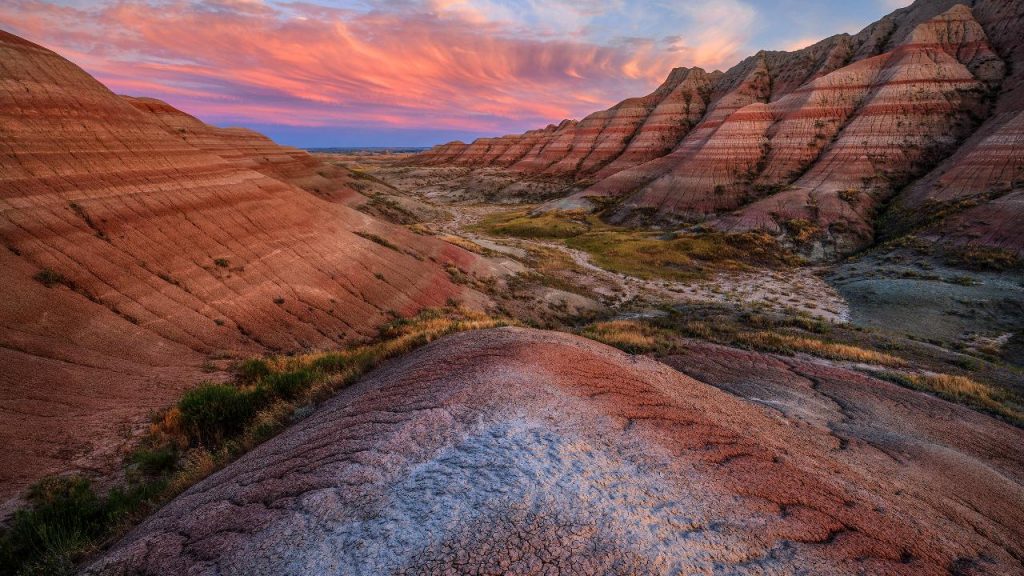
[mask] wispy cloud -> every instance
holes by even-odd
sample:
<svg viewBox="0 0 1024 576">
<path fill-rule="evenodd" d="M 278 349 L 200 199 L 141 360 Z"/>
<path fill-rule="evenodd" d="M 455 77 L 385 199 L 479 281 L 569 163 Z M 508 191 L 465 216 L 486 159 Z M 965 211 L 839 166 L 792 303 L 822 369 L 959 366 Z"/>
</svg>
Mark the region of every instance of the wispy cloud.
<svg viewBox="0 0 1024 576">
<path fill-rule="evenodd" d="M 159 97 L 211 121 L 337 127 L 378 125 L 390 128 L 442 128 L 484 132 L 512 131 L 567 117 L 579 117 L 620 98 L 649 90 L 664 78 L 671 67 L 682 65 L 724 66 L 738 59 L 754 18 L 754 9 L 740 0 L 711 3 L 652 3 L 643 11 L 619 1 L 371 0 L 340 7 L 307 2 L 277 2 L 266 0 L 223 0 L 200 2 L 181 0 L 117 0 L 83 3 L 36 0 L 6 0 L 0 7 L 0 26 L 52 48 L 84 67 L 118 92 Z M 630 36 L 666 27 L 651 20 L 671 18 L 677 35 Z"/>
</svg>

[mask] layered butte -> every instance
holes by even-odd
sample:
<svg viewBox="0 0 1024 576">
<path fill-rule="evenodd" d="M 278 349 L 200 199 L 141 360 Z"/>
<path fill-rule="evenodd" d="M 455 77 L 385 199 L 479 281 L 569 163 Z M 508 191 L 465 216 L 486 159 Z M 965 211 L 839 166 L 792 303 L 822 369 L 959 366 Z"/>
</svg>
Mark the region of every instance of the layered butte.
<svg viewBox="0 0 1024 576">
<path fill-rule="evenodd" d="M 625 101 L 608 110 L 540 131 L 464 144 L 454 142 L 422 154 L 417 162 L 503 168 L 525 178 L 562 178 L 570 196 L 552 205 L 557 208 L 603 207 L 614 222 L 704 223 L 724 231 L 761 230 L 786 238 L 796 229 L 812 254 L 829 257 L 859 250 L 875 241 L 877 220 L 887 210 L 888 232 L 927 228 L 923 235 L 938 242 L 993 247 L 1022 256 L 1024 245 L 1009 223 L 1021 219 L 1019 192 L 1024 186 L 1024 87 L 1024 2 L 1020 0 L 920 0 L 856 34 L 835 36 L 796 52 L 760 52 L 725 73 L 678 69 L 650 96 Z M 479 154 L 480 148 L 514 150 L 514 154 Z M 938 221 L 968 209 L 974 210 L 946 222 Z M 998 210 L 981 205 L 999 200 Z"/>
<path fill-rule="evenodd" d="M 73 466 L 104 467 L 103 455 L 113 457 L 119 438 L 150 409 L 166 405 L 202 377 L 200 367 L 212 353 L 249 354 L 333 346 L 342 341 L 368 336 L 395 314 L 407 314 L 454 299 L 480 303 L 482 296 L 450 281 L 445 265 L 487 275 L 486 265 L 464 250 L 378 221 L 336 202 L 325 201 L 292 183 L 313 187 L 323 177 L 305 152 L 282 148 L 250 131 L 214 129 L 157 101 L 123 99 L 56 53 L 0 31 L 0 277 L 6 295 L 0 302 L 0 438 L 6 446 L 0 458 L 0 496 L 8 497 L 42 474 Z"/>
<path fill-rule="evenodd" d="M 387 366 L 327 403 L 313 415 L 197 485 L 158 512 L 85 570 L 86 574 L 684 574 L 1013 574 L 1024 554 L 1022 431 L 968 410 L 843 369 L 706 345 L 669 359 L 676 369 L 575 336 L 514 328 L 450 336 Z"/>
</svg>

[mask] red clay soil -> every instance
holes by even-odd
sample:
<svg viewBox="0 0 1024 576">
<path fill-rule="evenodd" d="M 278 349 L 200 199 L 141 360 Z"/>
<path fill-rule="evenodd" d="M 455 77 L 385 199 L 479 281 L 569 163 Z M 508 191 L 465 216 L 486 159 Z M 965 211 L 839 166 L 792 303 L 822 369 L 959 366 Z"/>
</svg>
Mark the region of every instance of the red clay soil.
<svg viewBox="0 0 1024 576">
<path fill-rule="evenodd" d="M 666 365 L 567 334 L 506 328 L 451 336 L 381 368 L 295 426 L 175 499 L 95 562 L 85 574 L 680 574 L 1020 574 L 1024 543 L 1024 432 L 984 415 L 847 370 L 707 345 L 670 362 L 708 382 L 686 376 Z"/>
<path fill-rule="evenodd" d="M 200 365 L 214 353 L 250 354 L 326 347 L 371 334 L 394 313 L 407 314 L 454 299 L 480 304 L 483 296 L 451 281 L 445 265 L 486 276 L 489 266 L 474 255 L 450 244 L 416 235 L 286 183 L 308 177 L 309 155 L 279 148 L 255 133 L 214 129 L 180 113 L 137 109 L 59 55 L 0 31 L 0 279 L 5 293 L 0 309 L 0 442 L 0 501 L 8 499 L 41 475 L 73 468 L 107 467 L 110 446 L 123 440 L 124 430 L 145 421 L 147 410 L 173 402 L 182 389 L 201 380 Z M 181 125 L 188 137 L 172 134 Z"/>
</svg>

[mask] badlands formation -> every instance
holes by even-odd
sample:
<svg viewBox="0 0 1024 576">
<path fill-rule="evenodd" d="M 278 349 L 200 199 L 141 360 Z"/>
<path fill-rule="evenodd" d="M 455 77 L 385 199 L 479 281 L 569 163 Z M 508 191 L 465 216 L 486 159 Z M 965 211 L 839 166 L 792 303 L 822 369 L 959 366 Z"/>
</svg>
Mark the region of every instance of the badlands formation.
<svg viewBox="0 0 1024 576">
<path fill-rule="evenodd" d="M 543 182 L 565 198 L 551 205 L 559 209 L 601 209 L 612 221 L 700 223 L 721 231 L 762 231 L 781 236 L 803 235 L 809 253 L 818 257 L 848 254 L 872 244 L 878 232 L 875 222 L 884 213 L 899 222 L 898 231 L 915 230 L 930 241 L 959 246 L 969 243 L 1024 254 L 1024 233 L 1018 223 L 1024 214 L 1024 144 L 1024 43 L 1021 32 L 1024 4 L 1021 0 L 922 0 L 885 18 L 855 35 L 840 34 L 796 52 L 760 52 L 724 73 L 678 68 L 649 96 L 626 100 L 607 110 L 521 135 L 444 144 L 413 159 L 413 164 L 497 168 L 517 174 L 525 182 Z"/>
<path fill-rule="evenodd" d="M 5 366 L 0 394 L 0 498 L 12 498 L 30 482 L 68 467 L 97 468 L 117 452 L 119 428 L 137 426 L 147 413 L 173 402 L 186 387 L 205 378 L 201 367 L 211 353 L 227 350 L 250 354 L 323 347 L 370 335 L 393 314 L 408 315 L 422 308 L 443 305 L 450 298 L 480 303 L 484 297 L 452 282 L 444 267 L 451 264 L 469 273 L 489 274 L 488 265 L 464 250 L 375 219 L 347 207 L 343 200 L 357 193 L 318 185 L 330 171 L 306 152 L 281 147 L 251 131 L 215 129 L 160 102 L 119 97 L 61 56 L 0 30 L 0 266 L 5 294 L 0 305 L 0 365 Z M 327 202 L 298 186 L 321 189 L 339 201 Z"/>
<path fill-rule="evenodd" d="M 306 153 L 245 129 L 213 127 L 157 99 L 118 96 L 57 53 L 0 30 L 0 367 L 0 489 L 7 530 L 0 526 L 0 561 L 38 544 L 49 549 L 0 574 L 162 575 L 403 574 L 769 574 L 1024 575 L 1024 277 L 1020 274 L 1024 245 L 1024 0 L 921 0 L 854 35 L 840 35 L 793 53 L 761 52 L 724 73 L 676 68 L 656 91 L 587 117 L 519 135 L 450 144 L 398 160 Z M 97 490 L 159 486 L 144 505 L 117 514 L 83 543 L 59 540 L 80 510 L 59 507 L 55 526 L 30 485 L 53 474 L 88 476 Z M 944 253 L 984 256 L 999 268 L 980 271 Z M 258 405 L 238 424 L 243 399 Z"/>
</svg>

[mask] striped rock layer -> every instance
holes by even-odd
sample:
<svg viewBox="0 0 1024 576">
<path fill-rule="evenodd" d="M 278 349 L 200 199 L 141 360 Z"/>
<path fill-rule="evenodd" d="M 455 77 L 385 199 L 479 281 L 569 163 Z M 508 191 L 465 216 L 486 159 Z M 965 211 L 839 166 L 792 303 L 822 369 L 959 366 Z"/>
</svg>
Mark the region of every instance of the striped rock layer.
<svg viewBox="0 0 1024 576">
<path fill-rule="evenodd" d="M 248 354 L 333 346 L 338 342 L 368 336 L 395 313 L 406 314 L 456 298 L 481 302 L 482 296 L 450 281 L 445 264 L 486 274 L 485 264 L 474 255 L 446 243 L 416 236 L 336 203 L 323 200 L 289 182 L 315 184 L 313 158 L 248 131 L 212 128 L 159 102 L 122 99 L 58 54 L 0 31 L 0 278 L 5 294 L 0 300 L 0 377 L 0 496 L 6 498 L 39 475 L 75 465 L 101 467 L 98 454 L 111 454 L 125 422 L 139 422 L 148 410 L 166 405 L 203 377 L 200 368 L 209 355 L 226 351 Z"/>
<path fill-rule="evenodd" d="M 703 344 L 662 364 L 568 334 L 506 328 L 447 337 L 370 375 L 285 432 L 182 494 L 118 543 L 83 573 L 93 576 L 140 574 L 251 575 L 348 574 L 767 574 L 889 575 L 1018 574 L 1024 549 L 1024 466 L 1021 430 L 969 410 L 844 369 Z"/>
<path fill-rule="evenodd" d="M 1024 0 L 920 0 L 854 35 L 838 35 L 796 52 L 761 52 L 724 73 L 678 69 L 650 96 L 625 101 L 576 123 L 469 144 L 451 143 L 422 154 L 418 163 L 501 167 L 531 178 L 546 176 L 566 178 L 568 190 L 580 190 L 552 206 L 563 208 L 613 204 L 612 221 L 709 222 L 712 227 L 729 231 L 758 230 L 784 236 L 798 226 L 812 232 L 819 255 L 851 253 L 872 243 L 883 207 L 892 206 L 888 221 L 896 231 L 927 225 L 935 240 L 984 244 L 1024 255 L 1024 245 L 1007 221 L 1020 221 L 1020 202 L 1002 201 L 995 219 L 965 232 L 962 223 L 978 220 L 969 216 L 945 223 L 932 221 L 935 214 L 944 215 L 999 199 L 1024 186 Z M 480 155 L 479 149 L 516 149 L 516 154 Z"/>
</svg>

